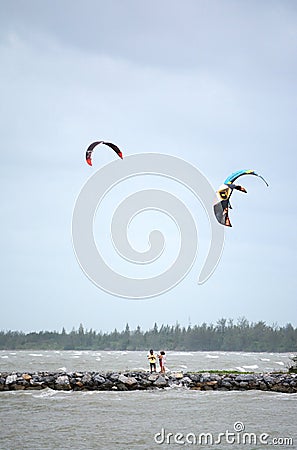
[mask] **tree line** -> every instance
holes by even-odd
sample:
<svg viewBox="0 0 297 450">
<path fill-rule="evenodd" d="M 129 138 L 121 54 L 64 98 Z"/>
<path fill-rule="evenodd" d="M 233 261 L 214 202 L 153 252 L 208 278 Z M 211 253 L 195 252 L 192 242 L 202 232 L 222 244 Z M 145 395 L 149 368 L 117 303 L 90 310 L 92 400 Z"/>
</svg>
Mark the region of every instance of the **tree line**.
<svg viewBox="0 0 297 450">
<path fill-rule="evenodd" d="M 150 348 L 185 351 L 237 351 L 268 352 L 297 352 L 297 329 L 290 324 L 284 326 L 268 325 L 262 321 L 251 323 L 246 318 L 241 318 L 236 322 L 222 318 L 214 324 L 205 324 L 183 327 L 177 323 L 173 326 L 167 325 L 158 326 L 156 322 L 151 330 L 143 331 L 139 326 L 134 330 L 130 330 L 128 323 L 123 331 L 115 330 L 111 332 L 105 332 L 85 329 L 81 323 L 77 331 L 74 327 L 68 334 L 63 327 L 62 332 L 52 331 L 45 331 L 24 333 L 20 331 L 0 331 L 0 350 L 31 350 L 35 349 L 52 350 L 145 350 Z"/>
</svg>

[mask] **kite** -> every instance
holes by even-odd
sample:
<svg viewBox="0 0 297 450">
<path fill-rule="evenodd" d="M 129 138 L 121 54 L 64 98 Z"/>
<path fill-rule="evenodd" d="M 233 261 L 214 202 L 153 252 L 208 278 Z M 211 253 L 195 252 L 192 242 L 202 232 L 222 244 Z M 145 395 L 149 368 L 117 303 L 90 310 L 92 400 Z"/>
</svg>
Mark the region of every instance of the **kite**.
<svg viewBox="0 0 297 450">
<path fill-rule="evenodd" d="M 229 208 L 232 209 L 230 202 L 230 198 L 234 190 L 238 190 L 242 192 L 247 193 L 246 189 L 242 186 L 233 183 L 240 177 L 244 175 L 253 175 L 258 177 L 262 179 L 268 187 L 268 184 L 264 178 L 260 175 L 258 175 L 255 171 L 251 170 L 241 170 L 231 174 L 224 182 L 224 184 L 220 186 L 216 194 L 219 201 L 214 205 L 214 212 L 218 222 L 225 226 L 232 227 L 228 214 Z"/>
<path fill-rule="evenodd" d="M 233 182 L 241 176 L 246 175 L 253 175 L 258 177 L 262 179 L 268 187 L 268 184 L 264 178 L 260 175 L 255 172 L 256 171 L 250 170 L 242 170 L 232 173 L 229 177 L 228 176 L 224 182 L 224 184 L 230 184 L 235 183 Z"/>
<path fill-rule="evenodd" d="M 89 145 L 89 146 L 86 151 L 86 161 L 91 167 L 92 165 L 92 154 L 94 150 L 94 149 L 97 145 L 102 144 L 106 145 L 113 149 L 122 160 L 123 158 L 123 156 L 121 150 L 114 144 L 110 142 L 102 141 L 96 141 Z"/>
</svg>

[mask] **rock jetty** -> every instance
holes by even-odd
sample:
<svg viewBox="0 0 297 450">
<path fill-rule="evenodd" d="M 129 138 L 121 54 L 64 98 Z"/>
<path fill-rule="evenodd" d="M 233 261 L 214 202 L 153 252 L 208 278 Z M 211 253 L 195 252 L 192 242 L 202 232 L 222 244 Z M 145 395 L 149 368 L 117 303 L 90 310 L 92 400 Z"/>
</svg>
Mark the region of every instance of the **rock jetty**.
<svg viewBox="0 0 297 450">
<path fill-rule="evenodd" d="M 23 390 L 40 390 L 46 388 L 57 390 L 89 391 L 93 390 L 108 391 L 150 390 L 163 388 L 176 387 L 183 387 L 189 389 L 205 391 L 217 390 L 224 391 L 239 390 L 237 391 L 256 390 L 269 391 L 287 393 L 297 393 L 297 374 L 293 373 L 245 373 L 241 374 L 235 373 L 191 373 L 175 372 L 163 374 L 159 373 L 150 373 L 142 371 L 134 372 L 111 372 L 107 373 L 95 372 L 43 372 L 16 372 L 10 373 L 4 372 L 0 373 L 0 391 Z"/>
</svg>

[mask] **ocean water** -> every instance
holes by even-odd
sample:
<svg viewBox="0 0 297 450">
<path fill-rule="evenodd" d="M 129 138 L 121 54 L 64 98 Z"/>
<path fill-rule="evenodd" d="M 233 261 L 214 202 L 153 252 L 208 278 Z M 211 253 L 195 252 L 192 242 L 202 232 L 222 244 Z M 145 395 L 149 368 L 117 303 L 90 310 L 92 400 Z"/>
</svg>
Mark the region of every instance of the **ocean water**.
<svg viewBox="0 0 297 450">
<path fill-rule="evenodd" d="M 55 391 L 48 389 L 40 391 L 13 391 L 0 393 L 0 450 L 86 449 L 119 450 L 173 448 L 234 449 L 257 449 L 278 448 L 297 449 L 297 395 L 255 391 L 243 392 L 198 392 L 176 387 L 164 390 L 121 392 L 73 392 Z M 0 371 L 73 370 L 81 371 L 90 370 L 102 371 L 147 370 L 146 352 L 113 352 L 69 351 L 65 352 L 43 351 L 38 352 L 20 351 L 0 351 Z M 168 370 L 187 370 L 191 371 L 220 369 L 258 371 L 286 370 L 289 360 L 289 354 L 202 352 L 168 352 L 167 357 Z"/>
</svg>

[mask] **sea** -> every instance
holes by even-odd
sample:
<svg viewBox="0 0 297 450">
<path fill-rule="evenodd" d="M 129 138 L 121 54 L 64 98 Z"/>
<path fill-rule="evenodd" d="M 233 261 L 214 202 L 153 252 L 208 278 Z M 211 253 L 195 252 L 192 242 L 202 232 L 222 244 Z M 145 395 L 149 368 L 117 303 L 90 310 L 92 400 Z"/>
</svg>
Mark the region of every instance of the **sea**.
<svg viewBox="0 0 297 450">
<path fill-rule="evenodd" d="M 297 394 L 290 394 L 256 391 L 197 391 L 179 387 L 149 391 L 112 392 L 92 391 L 75 392 L 46 389 L 38 391 L 16 391 L 0 392 L 0 450 L 85 450 L 149 450 L 186 448 L 215 449 L 297 449 Z M 69 371 L 88 371 L 109 372 L 148 370 L 147 352 L 141 351 L 126 352 L 120 351 L 0 351 L 0 372 Z M 166 352 L 166 369 L 168 373 L 177 371 L 228 370 L 260 372 L 287 371 L 292 354 L 284 353 L 211 352 L 180 352 Z"/>
</svg>

